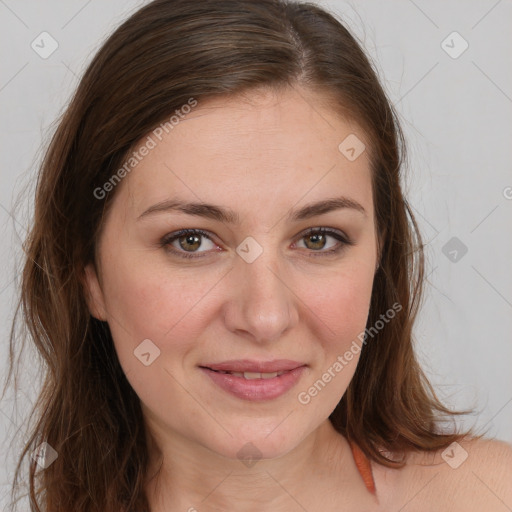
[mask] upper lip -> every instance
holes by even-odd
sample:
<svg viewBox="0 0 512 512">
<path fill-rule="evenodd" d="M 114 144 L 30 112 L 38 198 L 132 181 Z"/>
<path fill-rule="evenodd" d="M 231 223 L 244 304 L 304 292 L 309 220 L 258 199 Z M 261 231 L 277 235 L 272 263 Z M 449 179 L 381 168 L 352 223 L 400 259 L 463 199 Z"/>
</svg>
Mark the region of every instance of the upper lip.
<svg viewBox="0 0 512 512">
<path fill-rule="evenodd" d="M 244 360 L 233 360 L 216 363 L 200 365 L 202 367 L 218 371 L 242 372 L 269 373 L 283 371 L 289 371 L 299 367 L 305 366 L 305 364 L 297 361 L 281 359 L 282 360 L 265 361 L 261 361 L 242 359 Z"/>
</svg>

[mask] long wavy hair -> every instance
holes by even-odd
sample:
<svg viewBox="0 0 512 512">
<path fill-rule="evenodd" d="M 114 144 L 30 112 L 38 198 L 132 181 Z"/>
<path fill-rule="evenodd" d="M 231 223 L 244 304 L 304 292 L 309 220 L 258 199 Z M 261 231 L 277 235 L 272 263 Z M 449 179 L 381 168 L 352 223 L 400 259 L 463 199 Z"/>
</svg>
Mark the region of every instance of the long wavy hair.
<svg viewBox="0 0 512 512">
<path fill-rule="evenodd" d="M 192 98 L 198 101 L 244 93 L 260 88 L 281 89 L 297 86 L 316 93 L 328 107 L 359 124 L 370 142 L 372 184 L 377 232 L 382 239 L 380 266 L 376 272 L 367 327 L 373 326 L 396 302 L 403 308 L 363 349 L 353 378 L 330 418 L 335 428 L 374 461 L 393 468 L 403 466 L 403 457 L 393 458 L 389 454 L 440 450 L 463 436 L 452 420 L 450 429 L 442 425 L 456 414 L 441 403 L 418 364 L 413 348 L 412 328 L 420 304 L 424 274 L 423 244 L 414 215 L 400 188 L 406 160 L 404 139 L 396 112 L 391 105 L 367 56 L 342 22 L 316 5 L 282 0 L 156 0 L 142 7 L 116 29 L 93 58 L 60 120 L 45 153 L 36 184 L 34 218 L 26 241 L 19 299 L 11 333 L 8 382 L 12 381 L 19 340 L 26 337 L 38 351 L 45 382 L 30 416 L 36 419 L 18 462 L 12 490 L 17 489 L 24 459 L 28 458 L 28 494 L 32 512 L 118 512 L 122 510 L 149 511 L 144 489 L 147 477 L 148 447 L 140 400 L 128 382 L 118 360 L 108 324 L 91 317 L 85 298 L 84 267 L 95 260 L 95 250 L 103 219 L 115 194 L 115 186 L 99 200 L 97 192 L 121 167 L 136 144 Z M 29 455 L 45 441 L 59 454 L 56 460 L 44 470 Z"/>
</svg>

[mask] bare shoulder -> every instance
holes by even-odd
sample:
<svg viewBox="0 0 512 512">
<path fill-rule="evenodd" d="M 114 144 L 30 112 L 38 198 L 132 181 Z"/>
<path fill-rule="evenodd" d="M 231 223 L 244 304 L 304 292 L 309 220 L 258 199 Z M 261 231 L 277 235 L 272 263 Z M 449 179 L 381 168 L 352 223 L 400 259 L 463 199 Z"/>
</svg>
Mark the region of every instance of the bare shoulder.
<svg viewBox="0 0 512 512">
<path fill-rule="evenodd" d="M 466 512 L 486 510 L 486 512 L 507 512 L 512 510 L 512 445 L 502 441 L 478 439 L 465 439 L 436 452 L 416 452 L 408 454 L 405 467 L 393 470 L 373 463 L 374 475 L 379 501 L 387 508 L 421 511 L 432 510 L 432 507 L 451 512 Z"/>
<path fill-rule="evenodd" d="M 469 511 L 476 510 L 501 511 L 512 510 L 512 445 L 502 441 L 492 440 L 468 440 L 458 444 L 467 454 L 466 460 L 455 470 L 447 465 L 444 473 L 448 475 L 444 487 L 446 492 L 450 493 L 451 489 L 460 488 L 459 494 L 464 509 Z M 449 455 L 445 452 L 445 458 Z M 456 472 L 460 471 L 460 475 Z"/>
</svg>

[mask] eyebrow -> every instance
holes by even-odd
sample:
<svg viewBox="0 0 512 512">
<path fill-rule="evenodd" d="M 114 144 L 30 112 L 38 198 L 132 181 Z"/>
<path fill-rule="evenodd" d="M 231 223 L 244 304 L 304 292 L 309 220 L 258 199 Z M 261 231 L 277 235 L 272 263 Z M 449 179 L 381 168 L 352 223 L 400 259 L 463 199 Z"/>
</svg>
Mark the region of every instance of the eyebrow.
<svg viewBox="0 0 512 512">
<path fill-rule="evenodd" d="M 238 214 L 232 210 L 220 206 L 204 203 L 185 202 L 177 199 L 170 199 L 158 203 L 150 207 L 138 216 L 138 220 L 157 213 L 166 213 L 175 211 L 187 214 L 216 220 L 224 223 L 236 225 L 240 225 L 240 218 Z M 343 209 L 349 209 L 360 212 L 366 217 L 367 213 L 363 206 L 358 202 L 347 197 L 341 196 L 323 200 L 309 204 L 297 210 L 291 210 L 287 216 L 289 221 L 295 222 L 307 219 L 333 211 Z"/>
</svg>

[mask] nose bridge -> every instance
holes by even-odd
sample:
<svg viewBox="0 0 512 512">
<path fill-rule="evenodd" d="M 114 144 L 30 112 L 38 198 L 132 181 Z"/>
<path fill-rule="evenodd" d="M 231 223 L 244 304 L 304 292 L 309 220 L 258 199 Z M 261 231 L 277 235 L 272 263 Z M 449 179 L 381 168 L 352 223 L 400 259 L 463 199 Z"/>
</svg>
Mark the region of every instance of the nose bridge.
<svg viewBox="0 0 512 512">
<path fill-rule="evenodd" d="M 282 336 L 284 332 L 297 323 L 298 317 L 293 294 L 281 268 L 278 251 L 268 245 L 256 259 L 251 262 L 242 256 L 237 259 L 232 277 L 236 291 L 232 297 L 226 317 L 226 321 L 230 330 L 249 333 L 254 340 L 262 342 L 275 340 Z"/>
</svg>

